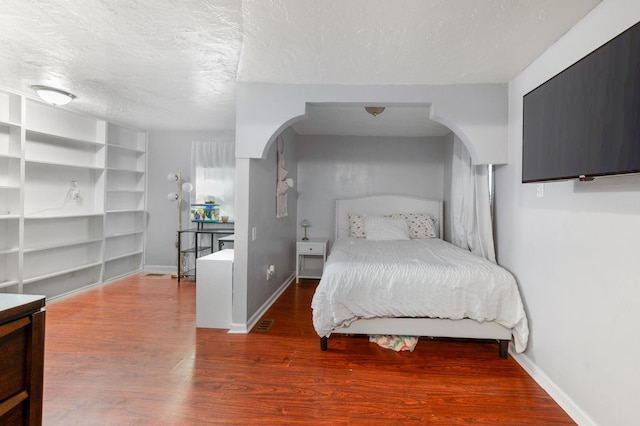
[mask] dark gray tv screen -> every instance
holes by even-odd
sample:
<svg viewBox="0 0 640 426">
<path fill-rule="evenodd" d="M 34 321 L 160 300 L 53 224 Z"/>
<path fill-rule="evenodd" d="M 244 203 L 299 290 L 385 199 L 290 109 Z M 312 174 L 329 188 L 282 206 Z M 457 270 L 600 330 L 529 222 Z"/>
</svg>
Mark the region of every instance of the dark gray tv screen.
<svg viewBox="0 0 640 426">
<path fill-rule="evenodd" d="M 640 22 L 621 34 L 524 96 L 523 101 L 523 150 L 522 183 L 578 178 L 584 176 L 588 178 L 608 175 L 640 172 Z"/>
</svg>

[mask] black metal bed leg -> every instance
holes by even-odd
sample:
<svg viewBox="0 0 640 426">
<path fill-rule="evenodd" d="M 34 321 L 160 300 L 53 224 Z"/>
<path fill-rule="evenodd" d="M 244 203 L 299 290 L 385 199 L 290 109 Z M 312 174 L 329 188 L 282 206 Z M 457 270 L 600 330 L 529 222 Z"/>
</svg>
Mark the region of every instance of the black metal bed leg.
<svg viewBox="0 0 640 426">
<path fill-rule="evenodd" d="M 505 359 L 507 359 L 508 355 L 508 348 L 509 340 L 499 340 L 499 354 L 500 358 Z"/>
<path fill-rule="evenodd" d="M 328 342 L 328 338 L 326 336 L 320 338 L 320 347 L 321 351 L 327 351 Z"/>
</svg>

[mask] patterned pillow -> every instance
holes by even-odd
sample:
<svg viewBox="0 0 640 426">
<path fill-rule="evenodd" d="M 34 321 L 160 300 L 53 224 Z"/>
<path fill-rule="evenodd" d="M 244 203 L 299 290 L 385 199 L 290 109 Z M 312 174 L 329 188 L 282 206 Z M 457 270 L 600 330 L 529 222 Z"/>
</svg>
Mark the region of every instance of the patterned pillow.
<svg viewBox="0 0 640 426">
<path fill-rule="evenodd" d="M 398 213 L 390 216 L 394 218 L 404 218 L 407 222 L 409 226 L 410 234 L 411 239 L 438 238 L 438 228 L 436 225 L 437 220 L 430 215 L 421 213 Z"/>
<path fill-rule="evenodd" d="M 364 219 L 363 215 L 357 214 L 348 214 L 349 226 L 349 236 L 356 238 L 366 238 L 365 230 Z"/>
</svg>

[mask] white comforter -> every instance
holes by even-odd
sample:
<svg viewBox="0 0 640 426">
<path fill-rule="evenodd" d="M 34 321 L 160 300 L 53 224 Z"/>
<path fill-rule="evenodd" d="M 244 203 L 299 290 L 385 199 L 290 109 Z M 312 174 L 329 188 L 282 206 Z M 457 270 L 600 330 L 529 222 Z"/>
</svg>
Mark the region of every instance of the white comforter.
<svg viewBox="0 0 640 426">
<path fill-rule="evenodd" d="M 503 268 L 440 239 L 426 239 L 403 241 L 374 241 L 346 238 L 336 240 L 324 269 L 322 278 L 314 295 L 312 303 L 314 327 L 320 337 L 329 336 L 332 331 L 359 318 L 390 317 L 427 317 L 457 319 L 468 318 L 480 321 L 493 321 L 512 329 L 516 352 L 522 352 L 526 347 L 528 336 L 528 325 L 517 285 L 513 276 Z"/>
</svg>

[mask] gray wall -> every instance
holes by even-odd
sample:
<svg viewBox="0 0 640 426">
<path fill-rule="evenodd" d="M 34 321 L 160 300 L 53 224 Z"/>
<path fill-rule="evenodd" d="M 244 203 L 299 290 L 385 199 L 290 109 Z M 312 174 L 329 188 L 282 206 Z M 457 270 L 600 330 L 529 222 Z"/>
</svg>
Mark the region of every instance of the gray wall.
<svg viewBox="0 0 640 426">
<path fill-rule="evenodd" d="M 307 234 L 311 237 L 333 238 L 334 199 L 376 193 L 398 193 L 439 199 L 443 199 L 446 138 L 353 137 L 345 136 L 300 136 L 297 147 L 298 155 L 298 174 L 299 178 L 298 215 L 301 219 L 308 219 L 311 224 Z M 298 238 L 304 231 L 298 226 Z"/>
<path fill-rule="evenodd" d="M 445 138 L 445 150 L 444 157 L 445 155 L 444 168 L 444 189 L 443 187 L 444 194 L 443 198 L 444 202 L 444 234 L 443 239 L 447 241 L 451 241 L 451 208 L 450 210 L 452 183 L 452 174 L 453 162 L 454 142 L 455 136 L 453 133 L 449 133 Z"/>
<path fill-rule="evenodd" d="M 515 357 L 579 424 L 638 425 L 637 388 L 640 383 L 640 340 L 638 336 L 638 302 L 640 298 L 640 257 L 638 250 L 640 235 L 640 176 L 606 177 L 583 183 L 573 180 L 544 184 L 544 197 L 536 196 L 538 184 L 521 184 L 522 126 L 522 96 L 568 66 L 640 20 L 640 3 L 636 0 L 610 0 L 603 2 L 515 79 L 510 83 L 509 164 L 496 168 L 496 212 L 498 261 L 516 276 L 526 305 L 531 333 L 527 351 Z"/>
<path fill-rule="evenodd" d="M 288 191 L 288 217 L 276 219 L 277 148 L 275 142 L 270 146 L 266 159 L 250 159 L 250 175 L 248 227 L 247 275 L 247 318 L 250 319 L 295 272 L 295 246 L 297 217 L 296 200 L 296 189 L 298 185 L 295 133 L 290 130 L 284 132 L 286 167 L 288 171 L 288 177 L 294 178 L 295 186 Z M 276 266 L 276 274 L 269 281 L 266 277 L 267 266 L 272 264 Z M 252 241 L 252 230 L 256 227 L 256 240 Z M 236 265 L 236 274 L 242 274 L 238 270 Z"/>
<path fill-rule="evenodd" d="M 191 142 L 197 140 L 204 141 L 222 137 L 233 138 L 233 135 L 222 135 L 211 132 L 150 132 L 149 137 L 148 149 L 147 202 L 148 213 L 145 270 L 152 271 L 176 273 L 177 264 L 177 252 L 175 246 L 177 239 L 178 217 L 178 208 L 176 202 L 170 202 L 167 198 L 167 194 L 177 190 L 177 184 L 167 181 L 167 175 L 172 172 L 182 172 L 183 179 L 190 180 Z M 183 229 L 190 226 L 188 215 L 188 202 L 184 202 L 183 207 Z"/>
<path fill-rule="evenodd" d="M 240 202 L 248 202 L 247 233 L 236 232 L 236 250 L 247 250 L 246 276 L 244 264 L 237 261 L 235 267 L 234 286 L 246 278 L 246 297 L 242 292 L 242 286 L 238 286 L 234 303 L 234 322 L 241 323 L 246 319 L 250 322 L 272 296 L 295 272 L 295 242 L 303 235 L 299 223 L 304 217 L 310 221 L 309 236 L 331 238 L 333 231 L 333 203 L 335 198 L 374 193 L 399 193 L 443 199 L 446 138 L 375 138 L 320 136 L 299 136 L 290 127 L 284 133 L 287 168 L 290 176 L 295 180 L 295 186 L 289 192 L 289 218 L 275 219 L 276 147 L 275 143 L 270 146 L 266 159 L 248 159 L 249 180 L 249 195 Z M 273 280 L 266 280 L 266 267 L 271 264 L 276 265 L 277 273 Z M 242 160 L 239 167 L 244 171 L 246 161 Z M 256 239 L 252 240 L 252 230 L 256 227 Z"/>
</svg>

